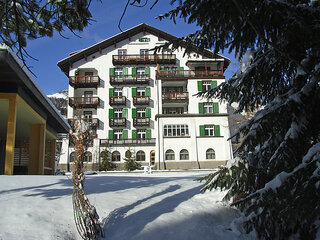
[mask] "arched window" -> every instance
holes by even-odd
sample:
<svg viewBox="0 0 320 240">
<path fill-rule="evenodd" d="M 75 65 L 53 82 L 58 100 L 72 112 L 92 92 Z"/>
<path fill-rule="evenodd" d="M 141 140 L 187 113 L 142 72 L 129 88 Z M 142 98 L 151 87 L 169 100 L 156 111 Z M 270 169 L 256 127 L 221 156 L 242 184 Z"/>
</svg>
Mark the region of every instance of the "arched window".
<svg viewBox="0 0 320 240">
<path fill-rule="evenodd" d="M 92 153 L 88 151 L 84 154 L 84 162 L 92 162 Z"/>
<path fill-rule="evenodd" d="M 188 150 L 184 149 L 183 148 L 180 152 L 180 160 L 189 160 L 189 154 Z"/>
<path fill-rule="evenodd" d="M 112 161 L 120 161 L 120 152 L 116 151 L 112 152 Z"/>
<path fill-rule="evenodd" d="M 132 154 L 133 153 L 129 150 L 128 149 L 125 153 L 125 157 L 127 158 L 131 158 Z"/>
<path fill-rule="evenodd" d="M 75 162 L 76 158 L 76 152 L 72 152 L 70 155 L 70 162 Z"/>
<path fill-rule="evenodd" d="M 136 160 L 139 161 L 145 161 L 145 152 L 141 150 L 139 150 L 136 155 Z"/>
<path fill-rule="evenodd" d="M 209 148 L 206 152 L 206 158 L 207 160 L 214 159 L 215 159 L 215 151 L 211 148 Z"/>
<path fill-rule="evenodd" d="M 165 160 L 175 160 L 175 158 L 174 151 L 170 149 L 166 151 L 165 154 Z"/>
<path fill-rule="evenodd" d="M 106 150 L 105 150 L 101 152 L 100 155 L 101 161 L 106 160 L 104 159 L 109 159 L 110 162 L 111 156 L 111 152 L 110 152 Z"/>
</svg>

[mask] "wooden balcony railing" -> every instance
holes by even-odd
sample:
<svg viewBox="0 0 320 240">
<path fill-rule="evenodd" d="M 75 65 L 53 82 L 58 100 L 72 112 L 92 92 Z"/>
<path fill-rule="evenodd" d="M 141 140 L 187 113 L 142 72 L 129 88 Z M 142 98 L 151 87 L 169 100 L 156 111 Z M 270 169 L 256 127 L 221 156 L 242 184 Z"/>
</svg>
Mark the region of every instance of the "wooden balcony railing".
<svg viewBox="0 0 320 240">
<path fill-rule="evenodd" d="M 165 103 L 171 103 L 169 102 L 176 103 L 180 103 L 178 102 L 187 103 L 189 100 L 189 93 L 187 92 L 167 92 L 162 94 L 162 102 Z"/>
<path fill-rule="evenodd" d="M 101 147 L 114 146 L 151 146 L 155 146 L 156 142 L 156 139 L 154 138 L 147 138 L 145 139 L 101 139 L 100 141 L 100 145 Z"/>
<path fill-rule="evenodd" d="M 127 122 L 126 118 L 110 118 L 109 121 L 109 126 L 112 127 L 125 127 L 126 125 L 126 120 Z"/>
<path fill-rule="evenodd" d="M 150 118 L 144 117 L 142 118 L 133 118 L 133 126 L 138 127 L 145 126 L 149 126 L 150 124 Z"/>
<path fill-rule="evenodd" d="M 69 106 L 76 108 L 97 108 L 99 106 L 100 102 L 100 101 L 99 97 L 70 97 L 69 100 Z"/>
<path fill-rule="evenodd" d="M 136 105 L 149 105 L 150 101 L 150 97 L 148 96 L 134 96 L 133 99 L 133 104 Z"/>
<path fill-rule="evenodd" d="M 92 129 L 98 128 L 99 126 L 99 119 L 97 118 L 81 118 L 81 121 L 83 121 L 87 122 Z M 76 119 L 68 119 L 68 122 L 71 127 L 73 127 L 74 123 L 78 120 Z"/>
<path fill-rule="evenodd" d="M 114 76 L 110 76 L 110 82 L 112 85 L 121 84 L 149 84 L 150 80 L 150 76 L 146 75 L 112 75 Z"/>
<path fill-rule="evenodd" d="M 69 84 L 75 88 L 83 88 L 92 87 L 97 88 L 100 84 L 100 80 L 99 76 L 72 76 L 74 77 L 69 77 Z"/>
<path fill-rule="evenodd" d="M 124 96 L 113 96 L 109 97 L 109 104 L 111 105 L 115 105 L 119 106 L 122 105 L 126 105 L 126 97 Z"/>
<path fill-rule="evenodd" d="M 174 54 L 154 54 L 150 55 L 146 54 L 144 55 L 113 55 L 113 64 L 117 65 L 136 64 L 175 64 L 176 62 L 176 55 Z"/>
<path fill-rule="evenodd" d="M 175 80 L 178 79 L 197 79 L 201 78 L 202 79 L 213 78 L 219 76 L 223 76 L 223 71 L 219 70 L 214 71 L 210 70 L 206 71 L 183 70 L 176 70 L 172 71 L 160 70 L 161 71 L 156 71 L 156 75 L 157 79 Z"/>
</svg>

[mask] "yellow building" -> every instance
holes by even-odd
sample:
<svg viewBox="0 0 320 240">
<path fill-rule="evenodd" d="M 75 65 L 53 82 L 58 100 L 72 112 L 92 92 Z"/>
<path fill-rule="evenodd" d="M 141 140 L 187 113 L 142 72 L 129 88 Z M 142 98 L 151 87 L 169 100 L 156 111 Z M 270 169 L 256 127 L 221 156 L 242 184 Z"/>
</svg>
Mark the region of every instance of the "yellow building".
<svg viewBox="0 0 320 240">
<path fill-rule="evenodd" d="M 9 47 L 0 43 L 0 174 L 10 175 L 15 174 L 54 174 L 55 160 L 55 151 L 56 137 L 58 133 L 67 133 L 70 127 L 51 102 L 41 90 L 33 78 L 30 73 Z"/>
</svg>

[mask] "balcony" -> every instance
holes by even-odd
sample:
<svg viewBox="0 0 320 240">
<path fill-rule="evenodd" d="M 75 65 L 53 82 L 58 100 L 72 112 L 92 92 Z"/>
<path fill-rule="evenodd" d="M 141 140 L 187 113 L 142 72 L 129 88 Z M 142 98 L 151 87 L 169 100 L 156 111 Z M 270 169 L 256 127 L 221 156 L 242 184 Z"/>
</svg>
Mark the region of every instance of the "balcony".
<svg viewBox="0 0 320 240">
<path fill-rule="evenodd" d="M 124 96 L 112 96 L 110 97 L 109 98 L 109 104 L 112 105 L 120 106 L 122 105 L 126 105 L 126 97 Z"/>
<path fill-rule="evenodd" d="M 150 124 L 150 118 L 144 117 L 140 118 L 142 117 L 138 118 L 133 118 L 133 126 L 136 127 L 140 127 L 149 126 Z"/>
<path fill-rule="evenodd" d="M 133 104 L 136 105 L 149 105 L 150 101 L 150 97 L 148 96 L 134 96 L 133 99 Z"/>
<path fill-rule="evenodd" d="M 97 108 L 99 106 L 100 102 L 100 101 L 99 97 L 70 97 L 69 100 L 69 106 L 75 108 Z"/>
<path fill-rule="evenodd" d="M 189 95 L 188 92 L 167 92 L 162 94 L 162 102 L 165 103 L 188 103 L 189 99 Z"/>
<path fill-rule="evenodd" d="M 146 75 L 113 75 L 115 76 L 110 76 L 110 84 L 113 85 L 118 85 L 135 84 L 149 84 L 150 80 L 150 76 Z"/>
<path fill-rule="evenodd" d="M 72 76 L 74 77 L 69 77 L 69 84 L 75 88 L 97 88 L 100 84 L 100 80 L 99 76 Z"/>
<path fill-rule="evenodd" d="M 172 71 L 160 70 L 161 71 L 156 71 L 156 77 L 157 79 L 166 80 L 176 80 L 183 79 L 181 80 L 194 79 L 208 79 L 215 78 L 223 76 L 223 71 L 221 70 L 211 71 L 213 70 L 204 71 L 184 70 L 176 70 Z"/>
<path fill-rule="evenodd" d="M 84 121 L 88 123 L 91 129 L 95 129 L 99 127 L 99 119 L 97 118 L 81 118 L 81 121 Z M 75 123 L 77 119 L 68 119 L 69 126 L 70 125 L 73 129 L 74 123 Z"/>
<path fill-rule="evenodd" d="M 116 146 L 155 146 L 156 142 L 156 139 L 154 138 L 150 138 L 148 139 L 109 139 L 101 139 L 100 141 L 100 145 L 101 147 Z"/>
<path fill-rule="evenodd" d="M 176 55 L 174 54 L 155 54 L 151 55 L 144 54 L 146 55 L 113 55 L 113 64 L 116 65 L 126 65 L 145 64 L 175 64 L 176 62 Z"/>
<path fill-rule="evenodd" d="M 127 118 L 110 118 L 109 121 L 109 126 L 112 127 L 125 127 L 127 122 L 126 119 Z"/>
</svg>

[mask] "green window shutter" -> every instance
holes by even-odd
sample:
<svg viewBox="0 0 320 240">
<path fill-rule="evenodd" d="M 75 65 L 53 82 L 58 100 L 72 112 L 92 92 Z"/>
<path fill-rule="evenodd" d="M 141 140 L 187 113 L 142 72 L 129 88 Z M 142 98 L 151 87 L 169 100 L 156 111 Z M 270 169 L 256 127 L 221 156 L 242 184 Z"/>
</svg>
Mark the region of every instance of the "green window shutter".
<svg viewBox="0 0 320 240">
<path fill-rule="evenodd" d="M 146 90 L 146 96 L 150 97 L 151 95 L 150 89 L 151 91 L 150 87 L 147 87 Z"/>
<path fill-rule="evenodd" d="M 114 110 L 113 109 L 109 109 L 109 118 L 113 118 L 114 116 Z"/>
<path fill-rule="evenodd" d="M 199 105 L 199 113 L 202 114 L 204 113 L 204 109 L 203 105 L 205 104 L 202 103 L 197 104 Z"/>
<path fill-rule="evenodd" d="M 205 136 L 205 130 L 204 125 L 200 125 L 200 136 Z"/>
<path fill-rule="evenodd" d="M 132 139 L 136 139 L 137 137 L 137 130 L 132 130 Z"/>
<path fill-rule="evenodd" d="M 218 102 L 214 102 L 213 105 L 213 113 L 219 113 L 219 103 Z"/>
<path fill-rule="evenodd" d="M 139 38 L 139 42 L 142 42 L 142 38 Z"/>
<path fill-rule="evenodd" d="M 151 108 L 146 108 L 146 117 L 151 118 Z"/>
<path fill-rule="evenodd" d="M 115 96 L 114 95 L 114 89 L 113 88 L 109 88 L 109 97 Z"/>
<path fill-rule="evenodd" d="M 179 77 L 180 76 L 184 76 L 184 67 L 179 67 L 177 68 L 178 72 Z"/>
<path fill-rule="evenodd" d="M 108 135 L 108 139 L 113 139 L 113 130 L 109 130 Z"/>
<path fill-rule="evenodd" d="M 123 69 L 123 75 L 128 75 L 128 68 L 126 67 L 124 68 Z"/>
<path fill-rule="evenodd" d="M 147 41 L 150 42 L 150 38 L 147 38 Z"/>
<path fill-rule="evenodd" d="M 198 91 L 202 91 L 203 90 L 202 87 L 202 81 L 198 81 L 197 84 L 198 82 Z"/>
<path fill-rule="evenodd" d="M 125 108 L 125 110 L 124 108 L 122 114 L 123 118 L 127 118 L 128 116 L 128 109 Z"/>
<path fill-rule="evenodd" d="M 215 81 L 212 81 L 212 88 L 216 88 L 217 86 L 217 81 L 213 80 Z"/>
<path fill-rule="evenodd" d="M 151 137 L 151 129 L 147 129 L 146 132 L 146 138 L 150 139 Z"/>
<path fill-rule="evenodd" d="M 114 68 L 109 68 L 109 74 L 110 76 L 114 76 Z"/>
<path fill-rule="evenodd" d="M 137 92 L 137 88 L 132 88 L 132 97 L 135 97 Z"/>
<path fill-rule="evenodd" d="M 150 76 L 150 67 L 147 67 L 146 66 L 145 71 L 146 76 Z"/>
<path fill-rule="evenodd" d="M 214 125 L 214 132 L 215 136 L 220 136 L 220 125 Z"/>
<path fill-rule="evenodd" d="M 132 108 L 132 118 L 136 118 L 136 108 Z"/>
<path fill-rule="evenodd" d="M 160 68 L 160 70 L 164 70 L 164 66 L 160 66 L 159 70 Z"/>
<path fill-rule="evenodd" d="M 136 75 L 136 71 L 137 72 L 135 67 L 133 67 L 132 70 L 132 75 Z"/>
<path fill-rule="evenodd" d="M 122 131 L 122 135 L 123 139 L 128 139 L 128 131 L 129 130 L 125 129 Z"/>
</svg>

